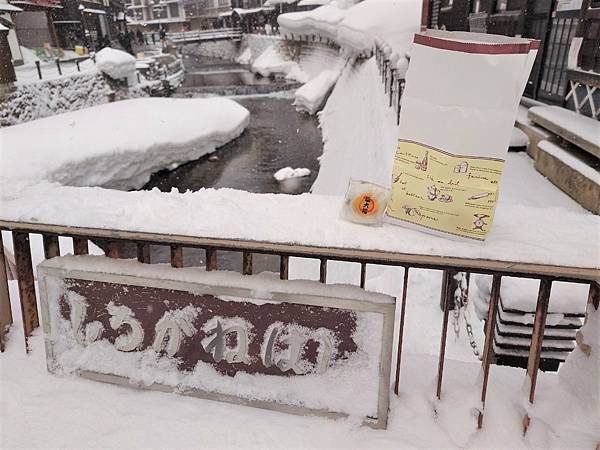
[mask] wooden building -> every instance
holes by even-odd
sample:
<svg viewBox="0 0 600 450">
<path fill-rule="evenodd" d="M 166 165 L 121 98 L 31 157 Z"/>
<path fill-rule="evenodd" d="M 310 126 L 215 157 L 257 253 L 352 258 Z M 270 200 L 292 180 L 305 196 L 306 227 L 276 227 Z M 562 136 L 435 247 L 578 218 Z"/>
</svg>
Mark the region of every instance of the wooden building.
<svg viewBox="0 0 600 450">
<path fill-rule="evenodd" d="M 596 119 L 600 118 L 600 0 L 429 0 L 428 27 L 445 29 L 453 31 L 468 31 L 534 38 L 541 40 L 541 46 L 525 91 L 526 96 L 548 103 L 564 106 Z"/>
</svg>

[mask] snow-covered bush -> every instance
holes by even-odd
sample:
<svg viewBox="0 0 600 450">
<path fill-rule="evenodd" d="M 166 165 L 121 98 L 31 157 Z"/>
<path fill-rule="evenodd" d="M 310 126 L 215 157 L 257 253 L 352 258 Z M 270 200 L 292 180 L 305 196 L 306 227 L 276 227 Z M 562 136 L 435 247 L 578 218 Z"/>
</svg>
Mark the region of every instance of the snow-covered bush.
<svg viewBox="0 0 600 450">
<path fill-rule="evenodd" d="M 136 61 L 133 56 L 126 52 L 108 47 L 101 49 L 95 56 L 96 64 L 101 72 L 116 80 L 121 79 L 129 79 L 135 75 L 135 70 Z"/>
</svg>

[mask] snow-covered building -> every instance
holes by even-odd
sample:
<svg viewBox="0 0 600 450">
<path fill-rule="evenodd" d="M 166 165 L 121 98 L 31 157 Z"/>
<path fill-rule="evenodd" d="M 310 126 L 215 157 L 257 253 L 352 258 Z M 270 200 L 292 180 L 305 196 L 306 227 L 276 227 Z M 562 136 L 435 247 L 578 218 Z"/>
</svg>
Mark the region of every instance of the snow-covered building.
<svg viewBox="0 0 600 450">
<path fill-rule="evenodd" d="M 32 47 L 56 46 L 58 42 L 56 31 L 52 18 L 52 13 L 63 8 L 60 0 L 13 0 L 9 3 L 24 10 L 14 16 L 15 22 L 16 34 L 19 40 L 21 46 Z"/>
<path fill-rule="evenodd" d="M 124 0 L 128 18 L 128 25 L 141 27 L 142 30 L 156 30 L 163 28 L 170 32 L 175 32 L 184 31 L 189 28 L 189 21 L 186 17 L 184 7 L 184 1 L 180 0 Z"/>
<path fill-rule="evenodd" d="M 19 43 L 14 24 L 15 20 L 15 14 L 22 11 L 22 9 L 16 6 L 10 4 L 5 0 L 0 0 L 0 24 L 8 28 L 8 41 L 10 48 L 11 57 L 14 65 L 20 65 L 23 61 L 23 57 L 20 48 Z"/>
</svg>

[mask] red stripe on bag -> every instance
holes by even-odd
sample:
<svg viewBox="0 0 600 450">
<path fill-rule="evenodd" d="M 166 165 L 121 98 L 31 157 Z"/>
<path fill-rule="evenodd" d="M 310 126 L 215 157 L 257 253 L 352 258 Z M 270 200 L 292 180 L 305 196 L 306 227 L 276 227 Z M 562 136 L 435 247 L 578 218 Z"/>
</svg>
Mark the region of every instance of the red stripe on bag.
<svg viewBox="0 0 600 450">
<path fill-rule="evenodd" d="M 416 33 L 414 37 L 414 43 L 427 46 L 446 50 L 477 54 L 525 54 L 529 52 L 531 48 L 535 49 L 534 42 L 539 48 L 539 41 L 533 41 L 525 43 L 497 44 L 492 44 L 456 41 L 439 38 Z"/>
</svg>

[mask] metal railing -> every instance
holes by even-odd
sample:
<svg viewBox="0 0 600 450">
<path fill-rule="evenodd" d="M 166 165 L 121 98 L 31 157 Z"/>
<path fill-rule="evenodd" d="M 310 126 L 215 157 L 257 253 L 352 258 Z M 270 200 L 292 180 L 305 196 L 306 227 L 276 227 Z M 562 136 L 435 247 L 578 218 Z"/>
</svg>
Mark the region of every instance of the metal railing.
<svg viewBox="0 0 600 450">
<path fill-rule="evenodd" d="M 258 253 L 279 256 L 279 275 L 282 280 L 288 279 L 289 257 L 296 257 L 319 260 L 319 282 L 327 283 L 328 261 L 341 261 L 358 263 L 361 267 L 359 285 L 364 289 L 370 264 L 404 268 L 401 299 L 401 312 L 397 334 L 398 347 L 394 391 L 399 392 L 403 338 L 410 270 L 415 268 L 441 270 L 445 273 L 441 298 L 443 316 L 437 374 L 436 397 L 441 398 L 449 313 L 454 300 L 454 275 L 458 272 L 491 274 L 493 278 L 482 359 L 481 404 L 485 404 L 492 355 L 493 337 L 498 307 L 502 278 L 506 276 L 540 279 L 540 286 L 538 294 L 526 376 L 530 378 L 528 402 L 534 402 L 545 324 L 552 284 L 555 280 L 589 284 L 589 301 L 597 310 L 600 299 L 600 271 L 587 268 L 578 268 L 526 263 L 386 252 L 370 250 L 308 246 L 303 245 L 230 239 L 218 239 L 195 236 L 173 235 L 131 231 L 72 227 L 47 224 L 0 221 L 0 229 L 12 231 L 18 287 L 26 346 L 32 333 L 39 325 L 38 311 L 30 244 L 30 233 L 42 234 L 45 259 L 61 255 L 58 236 L 72 237 L 75 255 L 88 254 L 88 241 L 101 242 L 108 258 L 119 258 L 121 245 L 127 243 L 137 244 L 137 261 L 146 264 L 151 264 L 150 246 L 169 246 L 171 266 L 178 268 L 183 267 L 183 255 L 186 249 L 204 249 L 206 256 L 206 271 L 218 270 L 218 256 L 220 251 L 234 251 L 240 254 L 244 275 L 253 274 L 253 255 Z M 0 343 L 3 351 L 6 330 L 12 321 L 6 272 L 0 269 Z M 479 410 L 478 427 L 482 427 L 484 406 Z M 3 246 L 0 233 L 0 263 L 4 264 Z M 524 413 L 524 430 L 528 425 L 529 417 Z"/>
<path fill-rule="evenodd" d="M 199 30 L 175 33 L 167 33 L 167 38 L 174 43 L 193 42 L 211 40 L 218 40 L 229 39 L 234 40 L 241 39 L 243 33 L 241 28 L 221 28 L 223 29 Z"/>
<path fill-rule="evenodd" d="M 404 74 L 400 73 L 398 69 L 394 67 L 389 58 L 386 57 L 386 54 L 383 49 L 376 45 L 374 51 L 374 55 L 376 59 L 376 63 L 381 77 L 381 80 L 384 85 L 384 91 L 389 97 L 388 107 L 393 107 L 396 113 L 396 124 L 399 125 L 401 105 L 401 99 L 405 84 Z"/>
<path fill-rule="evenodd" d="M 57 75 L 62 76 L 64 71 L 66 76 L 67 72 L 65 69 L 67 64 L 74 64 L 76 67 L 70 66 L 68 73 L 70 75 L 81 72 L 80 63 L 88 59 L 92 59 L 95 63 L 95 58 L 91 58 L 87 56 L 86 57 L 67 59 L 69 60 L 62 60 L 57 57 L 54 61 L 54 65 L 46 65 L 42 66 L 40 61 L 35 61 L 35 63 L 37 74 L 37 78 L 42 81 L 44 72 L 48 73 L 49 72 L 54 75 L 59 74 Z"/>
</svg>

